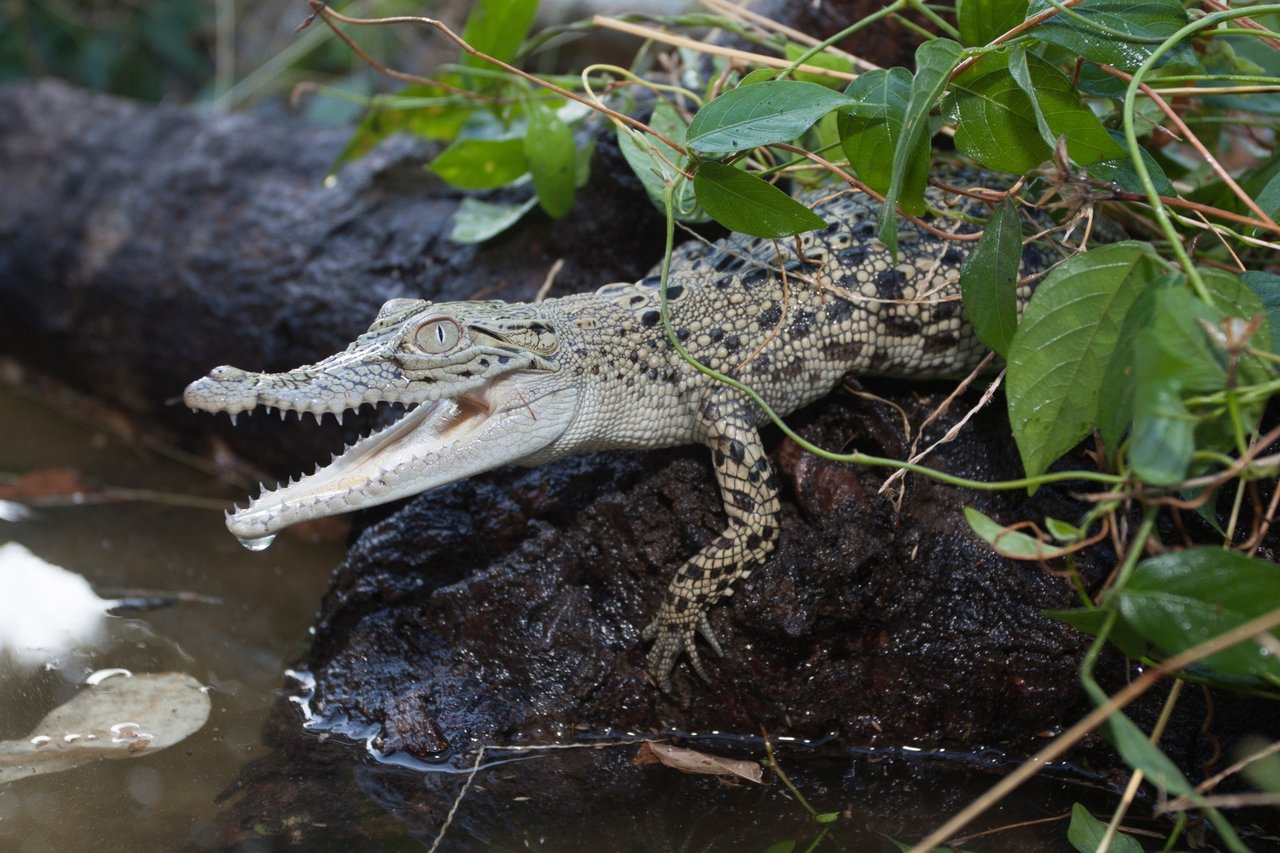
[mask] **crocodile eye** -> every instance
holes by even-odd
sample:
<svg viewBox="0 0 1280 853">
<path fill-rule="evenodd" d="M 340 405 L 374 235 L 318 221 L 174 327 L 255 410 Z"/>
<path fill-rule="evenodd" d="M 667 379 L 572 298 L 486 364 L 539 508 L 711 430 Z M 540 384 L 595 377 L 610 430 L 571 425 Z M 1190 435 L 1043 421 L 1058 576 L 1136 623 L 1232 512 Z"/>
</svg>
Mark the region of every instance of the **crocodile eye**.
<svg viewBox="0 0 1280 853">
<path fill-rule="evenodd" d="M 447 318 L 437 318 L 428 321 L 419 326 L 414 335 L 414 343 L 422 351 L 429 354 L 442 354 L 452 349 L 459 342 L 461 335 L 461 330 L 454 320 Z"/>
</svg>

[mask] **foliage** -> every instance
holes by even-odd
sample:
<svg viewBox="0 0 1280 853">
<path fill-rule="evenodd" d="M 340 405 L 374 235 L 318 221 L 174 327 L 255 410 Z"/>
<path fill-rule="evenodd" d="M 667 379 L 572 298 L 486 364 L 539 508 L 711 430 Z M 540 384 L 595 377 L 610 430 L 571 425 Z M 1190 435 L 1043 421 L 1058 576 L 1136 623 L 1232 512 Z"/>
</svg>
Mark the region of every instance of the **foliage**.
<svg viewBox="0 0 1280 853">
<path fill-rule="evenodd" d="M 593 66 L 574 78 L 538 78 L 509 64 L 532 16 L 533 0 L 487 0 L 468 24 L 462 62 L 373 107 L 347 150 L 353 157 L 390 131 L 410 129 L 447 144 L 429 167 L 443 179 L 467 189 L 504 188 L 501 198 L 464 204 L 455 233 L 460 239 L 488 239 L 537 205 L 550 217 L 566 216 L 585 173 L 590 123 L 602 114 L 613 122 L 620 150 L 653 201 L 682 223 L 708 220 L 761 237 L 784 238 L 824 226 L 822 220 L 777 184 L 834 185 L 884 197 L 878 239 L 896 252 L 900 216 L 921 217 L 946 232 L 959 223 L 984 227 L 961 270 L 962 301 L 982 341 L 1006 359 L 1008 414 L 1027 477 L 1007 483 L 977 483 L 911 463 L 813 448 L 770 412 L 778 426 L 807 450 L 841 461 L 903 469 L 973 489 L 1031 488 L 1066 480 L 1091 489 L 1082 518 L 1009 528 L 977 512 L 966 513 L 973 529 L 1007 557 L 1061 564 L 1083 606 L 1052 615 L 1098 638 L 1081 672 L 1085 690 L 1100 708 L 1096 721 L 1137 775 L 1187 799 L 1207 816 L 1228 848 L 1241 849 L 1230 823 L 1159 749 L 1159 732 L 1143 733 L 1120 709 L 1137 694 L 1109 697 L 1092 678 L 1098 653 L 1108 641 L 1161 674 L 1279 697 L 1280 569 L 1255 555 L 1274 518 L 1280 458 L 1263 411 L 1280 385 L 1280 276 L 1275 268 L 1280 208 L 1280 156 L 1274 150 L 1274 122 L 1280 110 L 1280 4 L 1230 10 L 1211 2 L 1193 15 L 1177 0 L 958 0 L 945 13 L 919 0 L 898 0 L 821 43 L 799 44 L 782 28 L 752 31 L 746 20 L 700 15 L 666 21 L 672 27 L 717 25 L 752 38 L 778 62 L 750 70 L 758 54 L 713 55 L 705 82 L 695 83 L 691 43 L 680 42 L 685 67 L 646 78 L 614 66 Z M 852 75 L 854 59 L 828 48 L 846 36 L 908 10 L 927 20 L 912 68 L 875 69 Z M 931 205 L 924 189 L 943 158 L 980 168 L 964 191 L 991 203 L 985 222 L 957 223 L 954 210 Z M 1106 825 L 1077 808 L 1067 837 L 1079 849 L 1136 849 L 1136 841 L 1118 832 L 1124 804 Z M 1063 255 L 1018 316 L 1023 243 L 1047 235 Z M 1084 547 L 1114 548 L 1115 572 L 1099 589 L 1087 590 L 1073 558 Z M 1146 241 L 1109 241 L 1097 220 L 1104 204 Z M 1177 541 L 1186 510 L 1197 511 L 1196 536 Z M 750 388 L 695 363 L 702 370 L 767 406 Z M 972 809 L 925 841 L 927 847 L 951 835 Z M 933 142 L 950 134 L 956 154 L 937 154 Z M 657 45 L 669 38 L 666 29 L 640 28 Z M 1094 451 L 1089 459 L 1071 451 L 1084 440 Z"/>
</svg>

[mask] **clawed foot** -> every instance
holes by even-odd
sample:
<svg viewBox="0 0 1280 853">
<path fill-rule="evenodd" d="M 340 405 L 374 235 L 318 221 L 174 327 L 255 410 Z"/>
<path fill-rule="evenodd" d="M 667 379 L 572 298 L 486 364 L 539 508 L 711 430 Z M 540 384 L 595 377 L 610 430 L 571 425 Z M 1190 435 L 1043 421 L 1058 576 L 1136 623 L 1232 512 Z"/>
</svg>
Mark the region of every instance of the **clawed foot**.
<svg viewBox="0 0 1280 853">
<path fill-rule="evenodd" d="M 686 654 L 694 670 L 704 682 L 710 683 L 711 679 L 701 664 L 696 643 L 696 635 L 701 635 L 716 655 L 723 658 L 723 651 L 708 621 L 706 613 L 700 614 L 695 618 L 690 615 L 679 616 L 672 613 L 664 606 L 656 619 L 643 631 L 643 638 L 654 643 L 646 657 L 645 668 L 654 678 L 662 691 L 669 694 L 672 690 L 670 675 L 682 652 Z"/>
</svg>

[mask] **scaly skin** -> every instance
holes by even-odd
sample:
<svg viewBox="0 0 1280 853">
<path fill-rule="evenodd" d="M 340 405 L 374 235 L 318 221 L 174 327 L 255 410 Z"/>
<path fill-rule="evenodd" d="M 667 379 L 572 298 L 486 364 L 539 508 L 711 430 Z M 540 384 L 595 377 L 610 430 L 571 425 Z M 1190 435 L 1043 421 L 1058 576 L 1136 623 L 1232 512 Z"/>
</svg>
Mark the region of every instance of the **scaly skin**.
<svg viewBox="0 0 1280 853">
<path fill-rule="evenodd" d="M 387 303 L 370 329 L 344 351 L 316 364 L 279 374 L 256 374 L 222 366 L 187 388 L 184 400 L 194 408 L 235 414 L 259 406 L 339 415 L 364 403 L 395 402 L 418 406 L 396 423 L 356 443 L 328 466 L 228 514 L 228 528 L 245 542 L 264 541 L 289 524 L 408 496 L 506 464 L 536 465 L 572 454 L 620 448 L 656 448 L 702 442 L 709 447 L 729 521 L 723 533 L 679 568 L 645 637 L 652 641 L 646 664 L 662 689 L 670 691 L 670 673 L 682 652 L 705 680 L 694 634 L 720 651 L 707 621 L 708 609 L 772 552 L 778 533 L 779 488 L 759 436 L 765 414 L 743 394 L 704 375 L 681 358 L 664 333 L 659 311 L 659 280 L 656 274 L 633 284 L 611 284 L 597 291 L 529 304 L 490 302 L 440 303 L 400 299 Z M 783 416 L 827 394 L 847 373 L 923 378 L 954 376 L 972 369 L 985 353 L 964 315 L 958 290 L 959 267 L 969 244 L 943 240 L 910 223 L 901 223 L 897 264 L 875 238 L 878 205 L 864 196 L 842 194 L 806 199 L 829 226 L 797 241 L 768 241 L 734 235 L 713 245 L 686 243 L 674 256 L 666 292 L 672 328 L 694 358 L 754 389 Z M 1022 276 L 1039 274 L 1054 260 L 1050 252 L 1033 246 L 1024 253 Z M 958 203 L 930 189 L 930 203 L 941 207 Z M 973 230 L 938 217 L 942 227 Z"/>
</svg>

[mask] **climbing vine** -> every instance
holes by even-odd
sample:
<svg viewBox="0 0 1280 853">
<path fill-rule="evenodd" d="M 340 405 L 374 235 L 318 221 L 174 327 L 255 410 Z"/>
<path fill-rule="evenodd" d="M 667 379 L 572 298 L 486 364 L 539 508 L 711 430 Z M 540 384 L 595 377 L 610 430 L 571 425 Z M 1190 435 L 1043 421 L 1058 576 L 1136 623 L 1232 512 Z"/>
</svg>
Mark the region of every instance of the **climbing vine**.
<svg viewBox="0 0 1280 853">
<path fill-rule="evenodd" d="M 704 3 L 709 12 L 671 17 L 599 18 L 526 38 L 537 4 L 528 0 L 480 0 L 460 37 L 431 18 L 351 19 L 313 1 L 314 12 L 344 38 L 343 25 L 421 25 L 457 42 L 461 60 L 428 78 L 382 69 L 410 84 L 395 96 L 375 98 L 341 158 L 357 157 L 390 132 L 410 131 L 445 144 L 427 168 L 457 188 L 480 191 L 508 188 L 500 197 L 466 199 L 458 211 L 452 238 L 468 243 L 492 238 L 537 207 L 553 218 L 566 216 L 589 170 L 593 122 L 609 120 L 628 164 L 668 219 L 666 277 L 676 225 L 715 221 L 737 231 L 783 241 L 825 223 L 778 184 L 826 185 L 883 199 L 877 237 L 896 253 L 900 216 L 951 239 L 975 241 L 960 275 L 964 306 L 982 340 L 1004 359 L 1009 420 L 1026 477 L 1004 483 L 975 482 L 909 462 L 815 448 L 769 411 L 778 428 L 807 450 L 832 460 L 909 472 L 972 489 L 1034 489 L 1053 482 L 1078 482 L 1088 509 L 1080 518 L 1009 527 L 968 509 L 970 527 L 1006 557 L 1061 564 L 1079 592 L 1080 608 L 1051 615 L 1097 638 L 1082 666 L 1082 683 L 1099 710 L 918 846 L 941 844 L 1003 793 L 1090 731 L 1101 729 L 1135 772 L 1121 803 L 1105 824 L 1078 807 L 1068 837 L 1078 849 L 1138 849 L 1119 827 L 1142 779 L 1178 798 L 1165 849 L 1178 843 L 1190 808 L 1205 814 L 1228 849 L 1245 849 L 1207 784 L 1192 785 L 1158 748 L 1160 731 L 1141 733 L 1122 708 L 1166 673 L 1176 675 L 1168 708 L 1189 681 L 1280 699 L 1280 573 L 1267 540 L 1280 500 L 1280 430 L 1265 413 L 1280 384 L 1280 156 L 1275 149 L 1276 116 L 1280 113 L 1280 3 L 1230 7 L 1218 0 L 955 0 L 951 5 L 899 0 L 826 39 L 811 38 L 719 0 Z M 593 64 L 576 76 L 533 75 L 518 63 L 558 38 L 605 27 L 647 39 L 632 68 Z M 1004 188 L 941 186 L 990 202 L 982 232 L 955 233 L 955 212 L 931 206 L 925 192 L 941 159 L 1007 175 Z M 891 17 L 922 36 L 913 67 L 877 68 L 835 45 Z M 1024 242 L 1051 234 L 1067 250 L 1018 317 L 1017 270 Z M 1153 669 L 1123 692 L 1109 697 L 1094 679 L 1094 665 L 1107 642 Z M 1114 548 L 1117 568 L 1101 589 L 1087 590 L 1074 569 L 1074 554 L 1102 542 Z M 698 368 L 768 406 L 749 388 L 692 360 L 669 327 L 664 289 L 663 322 L 674 347 Z M 732 32 L 751 48 L 730 48 L 687 35 L 694 27 Z M 1195 514 L 1211 536 L 1178 536 L 1184 514 Z M 1112 240 L 1101 211 L 1142 240 Z M 1081 442 L 1090 447 L 1091 468 L 1065 466 Z M 674 51 L 658 71 L 654 54 Z"/>
</svg>

